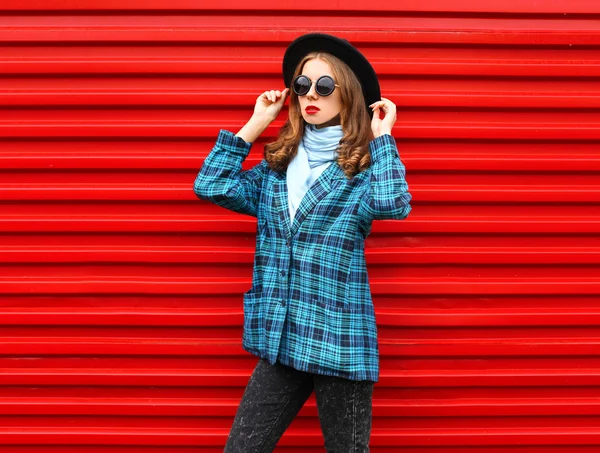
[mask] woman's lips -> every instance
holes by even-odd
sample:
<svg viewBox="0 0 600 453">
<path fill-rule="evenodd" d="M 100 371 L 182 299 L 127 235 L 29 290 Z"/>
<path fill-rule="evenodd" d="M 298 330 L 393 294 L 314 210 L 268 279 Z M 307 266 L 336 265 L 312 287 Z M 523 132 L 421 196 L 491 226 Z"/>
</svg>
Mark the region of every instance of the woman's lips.
<svg viewBox="0 0 600 453">
<path fill-rule="evenodd" d="M 307 114 L 315 114 L 320 111 L 318 108 L 314 107 L 307 107 L 305 110 Z"/>
</svg>

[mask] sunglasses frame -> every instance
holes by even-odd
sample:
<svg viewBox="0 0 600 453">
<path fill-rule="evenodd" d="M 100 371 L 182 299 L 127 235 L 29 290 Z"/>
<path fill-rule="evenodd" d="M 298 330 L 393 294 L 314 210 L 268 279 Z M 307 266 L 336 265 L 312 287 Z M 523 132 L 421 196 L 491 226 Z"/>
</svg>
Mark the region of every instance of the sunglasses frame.
<svg viewBox="0 0 600 453">
<path fill-rule="evenodd" d="M 293 79 L 292 84 L 292 89 L 297 96 L 305 96 L 311 89 L 313 84 L 315 84 L 315 92 L 320 96 L 326 97 L 330 95 L 334 92 L 336 87 L 340 86 L 334 82 L 336 81 L 329 75 L 323 75 L 319 77 L 316 81 L 309 79 L 308 76 L 300 74 Z M 322 78 L 327 78 L 331 80 L 334 86 L 332 90 L 327 94 L 322 94 L 317 91 L 316 85 Z M 301 76 L 309 80 L 310 84 L 309 88 L 307 92 L 303 94 L 299 94 L 295 89 L 295 83 Z"/>
</svg>

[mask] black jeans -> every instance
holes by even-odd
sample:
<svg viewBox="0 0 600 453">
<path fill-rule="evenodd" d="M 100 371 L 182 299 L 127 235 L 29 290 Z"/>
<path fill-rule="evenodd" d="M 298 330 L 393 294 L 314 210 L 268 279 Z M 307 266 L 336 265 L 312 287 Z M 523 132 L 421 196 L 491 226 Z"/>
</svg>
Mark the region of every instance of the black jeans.
<svg viewBox="0 0 600 453">
<path fill-rule="evenodd" d="M 332 453 L 369 452 L 369 442 L 371 430 L 373 381 L 354 381 L 336 377 L 306 373 L 278 363 L 273 366 L 266 360 L 260 358 L 249 381 L 237 411 L 225 448 L 224 453 L 259 453 L 272 452 L 280 438 L 314 390 L 315 392 L 319 418 L 327 452 Z"/>
</svg>

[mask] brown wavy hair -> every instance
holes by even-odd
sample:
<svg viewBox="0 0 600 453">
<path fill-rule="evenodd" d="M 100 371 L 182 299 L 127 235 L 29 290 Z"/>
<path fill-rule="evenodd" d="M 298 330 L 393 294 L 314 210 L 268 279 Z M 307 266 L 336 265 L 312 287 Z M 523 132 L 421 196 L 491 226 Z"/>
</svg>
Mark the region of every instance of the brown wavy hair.
<svg viewBox="0 0 600 453">
<path fill-rule="evenodd" d="M 337 162 L 349 179 L 366 169 L 370 166 L 369 142 L 374 138 L 371 129 L 371 118 L 367 110 L 359 80 L 349 66 L 338 58 L 328 53 L 320 52 L 313 52 L 306 55 L 300 62 L 294 72 L 292 79 L 301 74 L 304 64 L 311 59 L 318 58 L 328 63 L 341 93 L 342 108 L 340 114 L 340 123 L 344 134 L 339 149 Z M 271 169 L 280 172 L 285 171 L 296 153 L 304 132 L 305 122 L 301 114 L 298 96 L 290 89 L 289 97 L 288 118 L 282 127 L 276 140 L 264 145 L 264 157 Z"/>
</svg>

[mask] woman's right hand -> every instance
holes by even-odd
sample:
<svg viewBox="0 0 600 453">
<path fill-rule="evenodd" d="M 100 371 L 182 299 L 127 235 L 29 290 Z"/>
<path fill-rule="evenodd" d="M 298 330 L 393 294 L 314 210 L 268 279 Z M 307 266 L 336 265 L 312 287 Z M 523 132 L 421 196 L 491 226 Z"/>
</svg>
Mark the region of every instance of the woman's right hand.
<svg viewBox="0 0 600 453">
<path fill-rule="evenodd" d="M 283 91 L 275 90 L 266 91 L 260 95 L 257 99 L 254 111 L 254 116 L 262 117 L 271 122 L 277 117 L 282 108 L 286 98 L 289 92 L 289 88 L 285 88 Z"/>
</svg>

